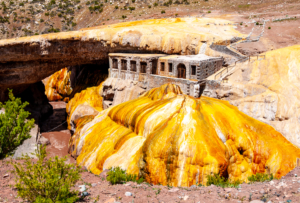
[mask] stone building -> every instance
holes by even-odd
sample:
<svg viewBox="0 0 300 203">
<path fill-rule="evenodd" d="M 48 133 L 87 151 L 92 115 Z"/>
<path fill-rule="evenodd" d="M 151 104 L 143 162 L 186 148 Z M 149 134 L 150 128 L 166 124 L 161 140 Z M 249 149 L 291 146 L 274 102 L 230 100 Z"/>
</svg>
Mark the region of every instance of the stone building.
<svg viewBox="0 0 300 203">
<path fill-rule="evenodd" d="M 203 54 L 195 55 L 188 55 L 184 56 L 176 55 L 152 54 L 143 54 L 121 53 L 109 53 L 109 62 L 110 68 L 109 73 L 109 77 L 137 81 L 148 90 L 162 85 L 166 83 L 172 83 L 180 86 L 183 92 L 194 97 L 200 97 L 200 87 L 199 82 L 205 79 L 209 76 L 215 73 L 222 68 L 223 61 L 223 57 L 211 57 Z"/>
</svg>

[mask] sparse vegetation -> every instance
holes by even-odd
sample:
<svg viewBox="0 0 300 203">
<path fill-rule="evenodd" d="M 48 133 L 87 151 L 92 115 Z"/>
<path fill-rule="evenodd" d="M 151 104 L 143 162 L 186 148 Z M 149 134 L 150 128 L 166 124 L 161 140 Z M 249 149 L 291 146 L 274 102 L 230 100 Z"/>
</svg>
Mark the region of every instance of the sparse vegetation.
<svg viewBox="0 0 300 203">
<path fill-rule="evenodd" d="M 161 14 L 164 14 L 165 12 L 165 10 L 163 10 L 162 9 Z"/>
<path fill-rule="evenodd" d="M 241 181 L 237 181 L 231 182 L 227 179 L 223 177 L 222 178 L 219 174 L 216 174 L 212 175 L 208 175 L 207 177 L 207 181 L 206 185 L 208 186 L 213 185 L 218 186 L 224 188 L 229 187 L 233 187 L 237 188 L 242 182 Z"/>
<path fill-rule="evenodd" d="M 130 174 L 126 174 L 125 170 L 124 170 L 119 167 L 114 167 L 116 168 L 111 168 L 109 172 L 107 174 L 107 181 L 108 181 L 112 184 L 121 184 L 125 183 L 129 181 L 137 182 L 139 184 L 145 181 L 144 180 L 143 178 L 138 178 L 138 176 L 134 174 L 135 175 Z"/>
<path fill-rule="evenodd" d="M 15 163 L 11 162 L 15 168 L 16 182 L 15 186 L 18 192 L 19 196 L 28 201 L 33 202 L 47 203 L 54 202 L 58 203 L 59 202 L 74 202 L 78 199 L 78 195 L 76 191 L 71 191 L 71 189 L 80 178 L 80 168 L 72 164 L 66 164 L 67 157 L 61 158 L 56 157 L 52 158 L 46 158 L 47 155 L 45 146 L 40 146 L 35 153 L 38 159 L 35 164 L 28 155 L 24 156 L 23 158 L 25 162 L 23 164 L 19 162 Z"/>
<path fill-rule="evenodd" d="M 270 181 L 274 179 L 273 174 L 268 175 L 270 174 L 255 173 L 257 174 L 253 174 L 252 176 L 248 177 L 248 180 L 251 182 L 249 183 L 259 182 Z"/>
<path fill-rule="evenodd" d="M 20 98 L 15 98 L 11 90 L 9 90 L 9 100 L 4 103 L 4 104 L 0 102 L 0 109 L 4 109 L 4 113 L 0 113 L 0 157 L 4 157 L 8 155 L 26 139 L 31 138 L 29 133 L 32 128 L 34 123 L 34 119 L 26 120 L 30 114 L 30 113 L 23 109 L 28 105 L 28 102 L 22 102 Z"/>
</svg>

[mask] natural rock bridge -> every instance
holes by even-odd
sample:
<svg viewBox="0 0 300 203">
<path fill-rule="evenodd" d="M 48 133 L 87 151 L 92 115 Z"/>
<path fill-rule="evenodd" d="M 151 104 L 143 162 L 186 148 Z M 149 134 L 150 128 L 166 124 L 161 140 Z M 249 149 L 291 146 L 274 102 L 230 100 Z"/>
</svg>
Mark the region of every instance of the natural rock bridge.
<svg viewBox="0 0 300 203">
<path fill-rule="evenodd" d="M 220 53 L 211 49 L 205 45 L 213 43 L 225 44 L 231 41 L 235 37 L 243 36 L 235 30 L 230 22 L 226 20 L 198 18 L 191 18 L 183 19 L 177 18 L 175 19 L 163 19 L 121 23 L 113 25 L 103 26 L 77 31 L 36 36 L 5 40 L 0 40 L 0 100 L 4 100 L 6 95 L 7 88 L 13 88 L 15 93 L 22 92 L 28 85 L 39 81 L 59 70 L 67 66 L 71 66 L 83 64 L 101 64 L 108 61 L 108 53 L 116 52 L 153 53 L 181 54 L 185 55 L 190 54 L 196 54 L 200 52 L 213 56 L 220 56 Z"/>
</svg>

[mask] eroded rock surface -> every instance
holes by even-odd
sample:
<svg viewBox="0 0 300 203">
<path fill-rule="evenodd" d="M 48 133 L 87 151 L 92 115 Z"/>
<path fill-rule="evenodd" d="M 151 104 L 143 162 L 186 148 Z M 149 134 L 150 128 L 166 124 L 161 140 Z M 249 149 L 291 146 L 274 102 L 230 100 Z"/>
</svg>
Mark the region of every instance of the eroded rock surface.
<svg viewBox="0 0 300 203">
<path fill-rule="evenodd" d="M 276 130 L 280 132 L 292 143 L 300 147 L 300 72 L 300 45 L 289 47 L 267 52 L 257 60 L 256 58 L 252 58 L 250 62 L 248 61 L 237 65 L 233 74 L 228 77 L 228 82 L 216 83 L 207 85 L 203 95 L 213 97 L 230 101 L 230 103 L 236 106 L 243 112 L 250 116 L 273 126 Z"/>
<path fill-rule="evenodd" d="M 72 155 L 77 158 L 77 163 L 85 166 L 95 174 L 100 174 L 104 169 L 119 166 L 131 173 L 144 176 L 149 183 L 177 186 L 189 186 L 201 183 L 206 184 L 208 174 L 218 173 L 224 176 L 228 174 L 230 180 L 242 180 L 247 182 L 250 175 L 257 173 L 273 174 L 277 179 L 286 174 L 296 166 L 297 158 L 300 158 L 300 149 L 292 144 L 272 127 L 246 115 L 227 102 L 203 96 L 198 99 L 184 95 L 178 86 L 167 84 L 158 88 L 154 88 L 136 99 L 128 101 L 101 111 L 100 105 L 101 99 L 98 99 L 99 103 L 95 104 L 91 98 L 98 97 L 103 86 L 88 89 L 81 94 L 76 94 L 68 105 L 69 119 L 75 124 L 76 130 L 71 139 L 69 149 Z M 89 106 L 92 110 L 98 108 L 98 112 L 88 110 L 81 105 Z M 87 101 L 83 102 L 85 96 Z"/>
<path fill-rule="evenodd" d="M 108 57 L 108 53 L 119 52 L 147 52 L 177 54 L 192 54 L 205 53 L 209 55 L 222 55 L 222 54 L 209 48 L 209 45 L 213 42 L 217 44 L 230 44 L 233 38 L 243 36 L 239 32 L 234 29 L 230 21 L 220 19 L 198 18 L 177 18 L 175 19 L 153 19 L 141 21 L 121 23 L 113 25 L 104 26 L 78 31 L 19 38 L 0 41 L 0 100 L 5 100 L 5 95 L 4 91 L 9 87 L 14 87 L 14 89 L 20 89 L 21 85 L 35 83 L 49 76 L 62 68 L 75 65 L 107 62 Z"/>
</svg>

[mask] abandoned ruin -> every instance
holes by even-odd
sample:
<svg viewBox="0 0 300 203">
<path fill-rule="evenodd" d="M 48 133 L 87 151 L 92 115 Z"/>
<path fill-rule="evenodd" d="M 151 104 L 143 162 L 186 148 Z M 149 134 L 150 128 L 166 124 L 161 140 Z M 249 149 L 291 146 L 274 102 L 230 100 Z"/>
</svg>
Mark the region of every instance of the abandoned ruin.
<svg viewBox="0 0 300 203">
<path fill-rule="evenodd" d="M 197 98 L 200 97 L 200 82 L 218 71 L 222 68 L 223 61 L 223 57 L 211 57 L 203 54 L 182 56 L 176 55 L 152 54 L 142 54 L 120 53 L 109 53 L 109 77 L 137 81 L 145 84 L 148 90 L 162 85 L 168 83 L 179 85 L 183 93 Z"/>
</svg>

